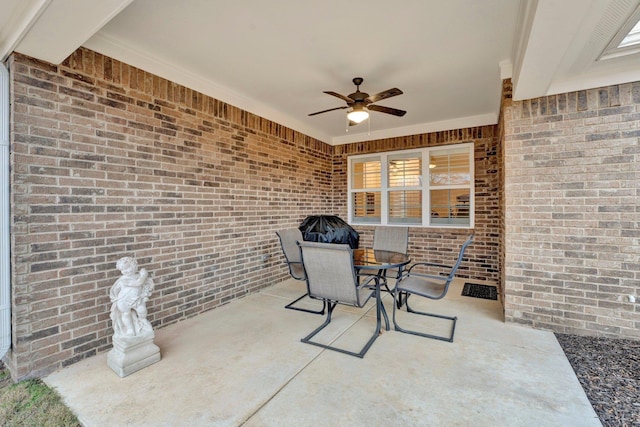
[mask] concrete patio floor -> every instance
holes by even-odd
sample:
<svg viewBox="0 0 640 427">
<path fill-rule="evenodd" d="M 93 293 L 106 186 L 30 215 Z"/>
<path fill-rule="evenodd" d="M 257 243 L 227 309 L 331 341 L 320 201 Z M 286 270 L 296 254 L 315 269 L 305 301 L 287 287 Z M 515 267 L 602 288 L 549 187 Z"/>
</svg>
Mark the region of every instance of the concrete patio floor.
<svg viewBox="0 0 640 427">
<path fill-rule="evenodd" d="M 322 316 L 284 309 L 284 305 L 304 292 L 304 283 L 288 280 L 265 290 L 193 318 L 156 331 L 156 343 L 161 349 L 162 361 L 121 379 L 107 366 L 105 353 L 50 374 L 44 381 L 57 390 L 85 426 L 482 426 L 602 426 L 599 421 L 553 333 L 503 323 L 500 302 L 461 296 L 463 281 L 457 280 L 444 300 L 415 302 L 416 307 L 459 317 L 453 344 L 395 332 L 384 330 L 364 358 L 360 359 L 299 342 L 302 338 L 323 322 Z M 333 321 L 322 339 L 336 339 L 335 344 L 357 349 L 362 346 L 375 327 L 375 305 L 371 300 L 364 310 L 341 306 L 334 311 Z M 425 327 L 427 318 L 402 312 L 397 316 L 402 326 Z M 392 298 L 385 293 L 384 302 L 391 317 Z M 434 324 L 428 328 L 437 329 L 444 325 Z"/>
</svg>

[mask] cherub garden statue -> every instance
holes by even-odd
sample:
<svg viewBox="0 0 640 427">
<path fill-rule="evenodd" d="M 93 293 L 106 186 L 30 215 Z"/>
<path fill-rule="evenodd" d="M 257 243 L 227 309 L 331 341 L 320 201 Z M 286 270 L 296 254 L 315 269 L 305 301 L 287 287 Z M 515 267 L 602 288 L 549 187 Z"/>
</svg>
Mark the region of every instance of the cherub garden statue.
<svg viewBox="0 0 640 427">
<path fill-rule="evenodd" d="M 131 257 L 123 257 L 117 261 L 116 266 L 123 275 L 115 281 L 110 291 L 110 298 L 112 305 L 110 315 L 114 330 L 114 337 L 132 337 L 154 332 L 147 318 L 147 311 L 146 304 L 153 289 L 154 284 L 147 271 L 143 268 L 138 272 L 138 265 L 135 259 Z"/>
</svg>

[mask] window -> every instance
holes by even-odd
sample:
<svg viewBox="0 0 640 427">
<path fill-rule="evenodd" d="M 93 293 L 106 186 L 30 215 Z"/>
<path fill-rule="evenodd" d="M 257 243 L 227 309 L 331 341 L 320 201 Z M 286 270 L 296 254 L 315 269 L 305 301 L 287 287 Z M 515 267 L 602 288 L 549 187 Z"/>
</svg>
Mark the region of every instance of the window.
<svg viewBox="0 0 640 427">
<path fill-rule="evenodd" d="M 351 168 L 351 186 L 359 191 L 353 193 L 353 200 L 352 207 L 354 212 L 353 217 L 359 218 L 360 222 L 367 223 L 380 223 L 381 219 L 381 171 L 382 173 L 380 158 L 363 158 L 353 162 Z"/>
<path fill-rule="evenodd" d="M 422 164 L 421 153 L 412 152 L 404 154 L 389 155 L 387 160 L 388 168 L 388 184 L 387 188 L 388 192 L 388 224 L 420 224 L 422 216 Z"/>
<path fill-rule="evenodd" d="M 473 143 L 466 143 L 453 146 L 424 148 L 417 150 L 409 150 L 349 157 L 349 197 L 348 206 L 350 223 L 355 224 L 404 225 L 444 227 L 473 227 L 473 169 Z"/>
</svg>

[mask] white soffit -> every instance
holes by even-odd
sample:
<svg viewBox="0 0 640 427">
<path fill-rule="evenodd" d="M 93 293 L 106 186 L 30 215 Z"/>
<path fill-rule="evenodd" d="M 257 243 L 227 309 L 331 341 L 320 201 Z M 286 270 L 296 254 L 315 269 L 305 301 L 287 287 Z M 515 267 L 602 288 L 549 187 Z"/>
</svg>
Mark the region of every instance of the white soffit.
<svg viewBox="0 0 640 427">
<path fill-rule="evenodd" d="M 542 96 L 588 89 L 640 80 L 640 54 L 636 54 L 599 61 L 601 55 L 634 13 L 640 5 L 640 0 L 540 0 L 529 3 L 528 13 L 536 16 L 529 21 L 531 29 L 523 28 L 523 33 L 528 38 L 520 44 L 519 53 L 523 61 L 514 67 L 514 100 L 537 98 Z"/>
<path fill-rule="evenodd" d="M 595 3 L 602 3 L 602 0 L 540 0 L 528 2 L 528 10 L 520 11 L 527 16 L 522 21 L 519 50 L 516 55 L 517 60 L 514 71 L 514 82 L 513 99 L 518 100 L 536 98 L 548 93 L 549 88 L 552 84 L 560 66 L 583 22 Z"/>
<path fill-rule="evenodd" d="M 76 0 L 51 0 L 46 2 L 39 1 L 37 11 L 28 13 L 25 20 L 30 22 L 30 30 L 24 34 L 15 47 L 15 51 L 55 64 L 60 63 L 122 10 L 134 0 L 102 0 L 98 1 Z"/>
<path fill-rule="evenodd" d="M 602 55 L 622 30 L 629 27 L 629 20 L 637 16 L 640 0 L 611 0 L 606 2 L 597 2 L 581 29 L 578 39 L 579 43 L 574 43 L 570 51 L 573 55 L 567 55 L 561 65 L 556 79 L 550 87 L 548 93 L 553 94 L 630 82 L 640 80 L 640 52 L 603 59 Z"/>
<path fill-rule="evenodd" d="M 4 62 L 9 55 L 14 51 L 16 47 L 32 27 L 40 16 L 46 9 L 52 0 L 2 0 L 2 13 L 0 16 L 0 61 Z"/>
</svg>

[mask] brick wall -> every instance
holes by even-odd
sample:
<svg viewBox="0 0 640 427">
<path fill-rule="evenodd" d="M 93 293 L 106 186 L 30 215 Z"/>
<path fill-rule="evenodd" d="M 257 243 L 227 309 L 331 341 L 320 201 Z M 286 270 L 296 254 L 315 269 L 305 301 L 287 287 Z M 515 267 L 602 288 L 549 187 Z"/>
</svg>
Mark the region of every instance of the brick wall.
<svg viewBox="0 0 640 427">
<path fill-rule="evenodd" d="M 425 261 L 445 263 L 450 264 L 455 262 L 460 247 L 471 232 L 475 234 L 474 243 L 470 246 L 465 254 L 466 261 L 461 265 L 458 276 L 483 281 L 499 282 L 498 266 L 499 248 L 500 189 L 499 176 L 499 140 L 496 134 L 496 125 L 471 128 L 394 138 L 344 145 L 335 147 L 334 168 L 334 186 L 336 198 L 333 209 L 343 218 L 347 218 L 347 197 L 348 185 L 347 178 L 348 156 L 353 155 L 396 150 L 470 142 L 474 142 L 475 182 L 475 229 L 427 228 L 409 227 L 409 252 L 414 262 Z M 362 245 L 372 245 L 373 227 L 356 226 L 356 230 L 360 232 Z"/>
<path fill-rule="evenodd" d="M 626 302 L 625 295 L 640 297 L 640 232 L 639 211 L 640 183 L 640 82 L 636 82 L 524 101 L 515 101 L 505 109 L 505 176 L 506 222 L 505 245 L 506 263 L 505 304 L 506 320 L 548 330 L 580 334 L 640 338 L 640 304 Z"/>
<path fill-rule="evenodd" d="M 274 230 L 299 224 L 307 214 L 326 212 L 332 201 L 332 147 L 323 143 L 179 85 L 82 48 L 58 67 L 17 54 L 10 59 L 11 86 L 13 348 L 6 361 L 15 379 L 43 374 L 110 348 L 109 290 L 119 274 L 114 265 L 121 256 L 133 256 L 151 272 L 156 288 L 148 305 L 150 319 L 156 328 L 190 317 L 287 278 L 287 273 Z M 265 254 L 271 256 L 265 264 L 260 258 Z"/>
</svg>

